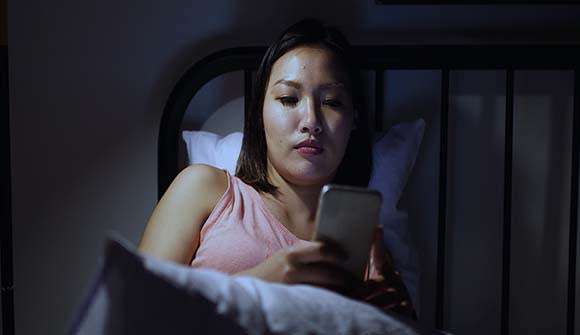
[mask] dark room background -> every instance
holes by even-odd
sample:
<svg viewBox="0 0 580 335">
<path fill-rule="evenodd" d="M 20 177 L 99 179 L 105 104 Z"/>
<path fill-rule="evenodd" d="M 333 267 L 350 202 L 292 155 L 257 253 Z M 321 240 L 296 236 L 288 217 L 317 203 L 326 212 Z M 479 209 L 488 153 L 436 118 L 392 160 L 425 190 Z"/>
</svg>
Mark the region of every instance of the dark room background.
<svg viewBox="0 0 580 335">
<path fill-rule="evenodd" d="M 267 44 L 286 26 L 306 16 L 317 17 L 342 28 L 353 44 L 401 44 L 558 43 L 580 43 L 580 5 L 377 5 L 374 0 L 308 1 L 225 0 L 201 1 L 102 0 L 72 1 L 7 0 L 7 30 L 9 74 L 12 210 L 14 241 L 15 323 L 16 334 L 62 334 L 95 271 L 107 232 L 115 230 L 136 244 L 157 201 L 157 140 L 161 114 L 168 95 L 176 81 L 189 65 L 212 52 L 228 47 Z"/>
</svg>

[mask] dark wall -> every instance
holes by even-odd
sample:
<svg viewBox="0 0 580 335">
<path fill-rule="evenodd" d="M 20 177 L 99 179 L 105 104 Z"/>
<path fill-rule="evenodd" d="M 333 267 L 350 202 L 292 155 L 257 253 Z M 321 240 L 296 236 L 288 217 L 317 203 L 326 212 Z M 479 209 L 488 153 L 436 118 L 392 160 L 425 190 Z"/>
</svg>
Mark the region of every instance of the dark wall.
<svg viewBox="0 0 580 335">
<path fill-rule="evenodd" d="M 11 142 L 16 298 L 16 328 L 18 334 L 62 333 L 96 265 L 107 231 L 115 230 L 136 243 L 156 202 L 156 173 L 157 137 L 160 117 L 169 92 L 182 72 L 193 62 L 213 51 L 227 47 L 268 43 L 287 25 L 305 16 L 319 17 L 342 28 L 354 43 L 416 43 L 435 42 L 458 43 L 553 41 L 578 41 L 580 8 L 568 6 L 377 6 L 372 0 L 356 1 L 294 1 L 278 2 L 261 0 L 243 1 L 224 0 L 206 1 L 84 1 L 62 0 L 57 3 L 34 0 L 8 0 L 8 21 Z"/>
</svg>

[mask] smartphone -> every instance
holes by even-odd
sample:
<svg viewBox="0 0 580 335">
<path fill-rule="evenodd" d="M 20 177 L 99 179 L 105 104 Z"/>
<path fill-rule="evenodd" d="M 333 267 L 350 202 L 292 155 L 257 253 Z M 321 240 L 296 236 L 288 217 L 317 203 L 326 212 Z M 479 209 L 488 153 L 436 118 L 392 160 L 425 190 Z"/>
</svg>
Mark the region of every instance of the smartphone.
<svg viewBox="0 0 580 335">
<path fill-rule="evenodd" d="M 331 184 L 324 186 L 320 195 L 316 218 L 315 240 L 328 241 L 337 245 L 345 251 L 348 255 L 342 266 L 358 278 L 363 280 L 376 228 L 379 223 L 379 215 L 382 202 L 381 192 L 365 188 Z"/>
</svg>

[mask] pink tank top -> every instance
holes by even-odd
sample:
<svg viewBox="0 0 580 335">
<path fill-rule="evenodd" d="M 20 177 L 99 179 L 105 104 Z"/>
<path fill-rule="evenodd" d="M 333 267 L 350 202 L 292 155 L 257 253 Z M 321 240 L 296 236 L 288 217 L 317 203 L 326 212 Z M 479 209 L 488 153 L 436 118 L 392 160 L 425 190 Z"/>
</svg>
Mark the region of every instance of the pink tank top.
<svg viewBox="0 0 580 335">
<path fill-rule="evenodd" d="M 257 191 L 238 178 L 228 173 L 228 185 L 227 189 L 218 202 L 201 229 L 199 246 L 191 265 L 193 267 L 204 267 L 214 269 L 231 274 L 246 270 L 257 265 L 277 251 L 303 241 L 292 233 L 272 215 Z"/>
</svg>

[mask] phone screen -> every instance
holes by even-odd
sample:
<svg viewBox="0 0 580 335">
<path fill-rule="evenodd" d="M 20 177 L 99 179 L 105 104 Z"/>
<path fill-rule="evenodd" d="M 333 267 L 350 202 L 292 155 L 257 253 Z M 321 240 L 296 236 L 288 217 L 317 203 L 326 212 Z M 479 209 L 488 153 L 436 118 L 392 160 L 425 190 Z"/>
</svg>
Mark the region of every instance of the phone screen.
<svg viewBox="0 0 580 335">
<path fill-rule="evenodd" d="M 316 227 L 315 240 L 330 240 L 347 252 L 348 258 L 343 262 L 343 267 L 359 278 L 363 278 L 366 266 L 369 258 L 371 246 L 376 228 L 379 222 L 379 216 L 382 199 L 380 192 L 365 188 L 329 184 L 323 187 L 320 197 L 316 218 Z"/>
</svg>

